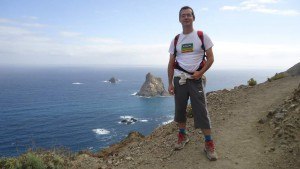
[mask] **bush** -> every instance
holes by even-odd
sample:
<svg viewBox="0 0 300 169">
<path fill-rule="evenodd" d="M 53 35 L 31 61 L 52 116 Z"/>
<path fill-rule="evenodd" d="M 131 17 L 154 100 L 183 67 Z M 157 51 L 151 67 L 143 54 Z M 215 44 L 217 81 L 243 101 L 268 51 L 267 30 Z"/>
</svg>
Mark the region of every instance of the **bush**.
<svg viewBox="0 0 300 169">
<path fill-rule="evenodd" d="M 0 160 L 0 168 L 11 169 L 21 169 L 22 167 L 22 165 L 18 159 L 14 158 L 3 158 L 1 159 Z"/>
<path fill-rule="evenodd" d="M 280 79 L 284 78 L 287 76 L 283 73 L 276 73 L 273 77 L 269 78 L 268 79 L 269 82 Z"/>
<path fill-rule="evenodd" d="M 0 158 L 0 169 L 4 168 L 5 169 L 49 169 L 61 169 L 68 168 L 70 164 L 71 156 L 75 156 L 66 150 L 62 149 L 57 149 L 59 150 L 52 150 L 48 151 L 44 150 L 30 151 L 24 154 L 19 157 L 11 158 Z"/>
<path fill-rule="evenodd" d="M 59 169 L 63 169 L 64 168 L 64 164 L 65 162 L 64 158 L 56 154 L 49 152 L 42 155 L 42 157 L 43 161 L 47 168 Z"/>
<path fill-rule="evenodd" d="M 42 158 L 41 158 L 35 154 L 31 152 L 28 153 L 23 155 L 20 160 L 21 160 L 22 166 L 23 164 L 22 168 L 31 169 L 42 169 L 46 168 L 43 162 Z"/>
<path fill-rule="evenodd" d="M 255 86 L 257 84 L 256 79 L 255 81 L 252 77 L 248 82 L 248 85 L 251 86 Z"/>
</svg>

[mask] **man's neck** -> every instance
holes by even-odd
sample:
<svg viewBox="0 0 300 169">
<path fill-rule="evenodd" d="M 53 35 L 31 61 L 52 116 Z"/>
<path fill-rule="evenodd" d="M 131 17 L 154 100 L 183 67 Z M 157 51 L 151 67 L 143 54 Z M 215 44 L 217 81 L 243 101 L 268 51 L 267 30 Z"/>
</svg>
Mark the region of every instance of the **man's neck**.
<svg viewBox="0 0 300 169">
<path fill-rule="evenodd" d="M 183 34 L 188 34 L 194 31 L 193 27 L 183 27 Z"/>
</svg>

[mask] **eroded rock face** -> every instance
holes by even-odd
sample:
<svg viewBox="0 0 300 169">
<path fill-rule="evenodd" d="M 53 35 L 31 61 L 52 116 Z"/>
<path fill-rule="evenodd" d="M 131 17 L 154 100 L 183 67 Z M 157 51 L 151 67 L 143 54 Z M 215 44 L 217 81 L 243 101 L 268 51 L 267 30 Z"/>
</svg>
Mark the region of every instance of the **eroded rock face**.
<svg viewBox="0 0 300 169">
<path fill-rule="evenodd" d="M 292 76 L 300 76 L 300 62 L 298 63 L 292 67 L 288 69 L 285 73 Z"/>
<path fill-rule="evenodd" d="M 115 83 L 119 80 L 114 77 L 113 77 L 109 79 L 109 82 L 111 83 Z"/>
<path fill-rule="evenodd" d="M 146 76 L 146 80 L 142 86 L 140 90 L 137 94 L 137 95 L 147 97 L 163 96 L 167 96 L 169 95 L 167 91 L 165 90 L 164 85 L 161 78 L 155 77 L 150 73 L 149 72 Z"/>
</svg>

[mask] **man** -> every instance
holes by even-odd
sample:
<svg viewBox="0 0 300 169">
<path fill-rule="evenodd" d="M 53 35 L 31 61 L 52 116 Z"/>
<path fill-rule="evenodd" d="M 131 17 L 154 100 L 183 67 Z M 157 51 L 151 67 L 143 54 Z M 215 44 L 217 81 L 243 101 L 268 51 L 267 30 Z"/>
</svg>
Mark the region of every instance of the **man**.
<svg viewBox="0 0 300 169">
<path fill-rule="evenodd" d="M 168 75 L 169 85 L 168 90 L 170 94 L 175 95 L 175 116 L 174 120 L 178 123 L 179 130 L 177 143 L 175 145 L 175 149 L 178 150 L 182 149 L 189 140 L 186 131 L 186 109 L 188 100 L 190 97 L 194 116 L 194 124 L 195 128 L 200 128 L 205 137 L 205 145 L 204 150 L 206 153 L 209 160 L 217 160 L 214 143 L 211 136 L 211 126 L 206 103 L 206 97 L 203 88 L 202 77 L 205 72 L 210 68 L 214 61 L 214 57 L 212 49 L 213 44 L 209 37 L 205 34 L 203 34 L 204 50 L 201 48 L 202 42 L 198 35 L 198 32 L 194 30 L 193 23 L 195 20 L 195 16 L 192 8 L 187 6 L 180 8 L 179 16 L 179 20 L 182 25 L 183 32 L 179 35 L 175 48 L 174 45 L 174 38 L 169 49 L 170 57 L 168 67 Z M 205 65 L 201 69 L 199 68 L 204 58 L 205 52 L 207 60 Z"/>
</svg>

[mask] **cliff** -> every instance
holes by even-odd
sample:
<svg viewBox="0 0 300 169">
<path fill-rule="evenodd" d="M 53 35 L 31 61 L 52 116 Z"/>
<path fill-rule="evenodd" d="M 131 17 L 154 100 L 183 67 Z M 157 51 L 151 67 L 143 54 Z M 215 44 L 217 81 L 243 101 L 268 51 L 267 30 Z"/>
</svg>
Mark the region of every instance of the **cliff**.
<svg viewBox="0 0 300 169">
<path fill-rule="evenodd" d="M 237 87 L 231 90 L 222 90 L 213 92 L 208 95 L 208 105 L 213 127 L 213 137 L 216 143 L 216 147 L 219 157 L 217 162 L 209 162 L 203 152 L 204 141 L 203 136 L 200 131 L 193 128 L 193 119 L 189 118 L 187 123 L 188 133 L 190 137 L 190 141 L 182 151 L 174 151 L 173 146 L 177 139 L 177 126 L 173 122 L 155 129 L 151 135 L 145 137 L 138 134 L 131 134 L 123 141 L 93 155 L 83 155 L 76 157 L 81 160 L 73 162 L 73 167 L 80 169 L 83 159 L 89 161 L 96 160 L 97 162 L 90 162 L 87 168 L 152 168 L 170 168 L 174 169 L 187 168 L 214 168 L 218 169 L 231 168 L 262 168 L 266 169 L 281 168 L 299 168 L 300 164 L 300 145 L 299 140 L 300 132 L 299 119 L 300 101 L 299 97 L 300 85 L 300 76 L 288 77 L 269 82 L 262 83 L 252 87 L 245 86 L 241 88 Z"/>
<path fill-rule="evenodd" d="M 193 126 L 193 119 L 188 117 L 187 126 L 190 141 L 183 150 L 177 151 L 172 150 L 177 138 L 177 127 L 174 122 L 161 126 L 156 129 L 148 136 L 144 136 L 136 132 L 132 132 L 124 140 L 96 153 L 85 151 L 79 153 L 66 156 L 58 156 L 56 151 L 37 154 L 47 162 L 49 166 L 53 165 L 52 161 L 66 168 L 85 168 L 89 169 L 98 168 L 118 168 L 122 169 L 137 168 L 147 169 L 160 168 L 180 169 L 183 168 L 210 168 L 219 169 L 230 168 L 234 169 L 247 168 L 259 168 L 270 169 L 283 168 L 296 169 L 300 168 L 300 127 L 299 123 L 300 115 L 300 76 L 290 76 L 269 82 L 262 83 L 252 87 L 246 86 L 237 87 L 231 90 L 222 90 L 211 92 L 207 97 L 209 110 L 213 128 L 212 135 L 216 143 L 216 148 L 219 158 L 216 162 L 210 162 L 203 152 L 204 143 L 202 134 L 199 130 L 195 130 Z M 26 156 L 22 155 L 19 159 L 26 161 Z M 17 163 L 15 159 L 10 159 L 10 163 Z M 4 163 L 0 161 L 0 167 L 5 168 Z"/>
</svg>

